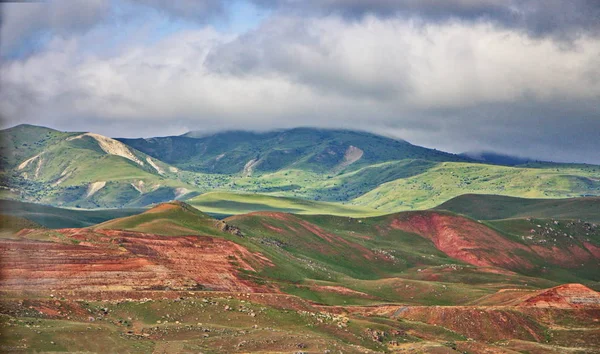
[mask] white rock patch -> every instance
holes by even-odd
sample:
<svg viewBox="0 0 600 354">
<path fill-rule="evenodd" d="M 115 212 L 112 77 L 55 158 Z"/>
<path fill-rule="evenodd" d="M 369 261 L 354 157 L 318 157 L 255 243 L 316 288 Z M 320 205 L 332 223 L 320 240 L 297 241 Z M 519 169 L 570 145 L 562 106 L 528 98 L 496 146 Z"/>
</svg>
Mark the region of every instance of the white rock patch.
<svg viewBox="0 0 600 354">
<path fill-rule="evenodd" d="M 252 174 L 253 169 L 259 161 L 258 159 L 252 159 L 246 163 L 244 167 L 243 174 L 246 176 L 248 176 Z"/>
<path fill-rule="evenodd" d="M 175 189 L 175 199 L 176 199 L 190 192 L 191 191 L 187 189 L 182 187 L 180 187 Z"/>
<path fill-rule="evenodd" d="M 364 152 L 364 151 L 357 147 L 351 145 L 348 148 L 345 152 L 344 156 L 344 160 L 338 165 L 337 170 L 341 170 L 353 163 L 357 161 L 363 156 Z"/>
<path fill-rule="evenodd" d="M 131 186 L 135 189 L 141 194 L 145 193 L 144 192 L 145 183 L 141 180 L 136 183 L 131 183 Z"/>
<path fill-rule="evenodd" d="M 103 136 L 98 134 L 92 133 L 86 133 L 73 137 L 66 138 L 68 141 L 81 138 L 85 136 L 91 137 L 97 141 L 101 149 L 108 154 L 120 156 L 128 159 L 142 166 L 145 164 L 137 158 L 129 149 L 126 145 L 114 139 Z"/>
<path fill-rule="evenodd" d="M 106 185 L 106 182 L 104 181 L 97 181 L 99 182 L 94 182 L 89 184 L 86 196 L 87 199 L 93 195 L 101 189 Z"/>
<path fill-rule="evenodd" d="M 60 185 L 61 183 L 71 176 L 72 172 L 72 171 L 61 176 L 54 184 L 54 186 Z"/>
<path fill-rule="evenodd" d="M 19 170 L 21 170 L 27 167 L 28 164 L 36 159 L 42 155 L 44 153 L 40 153 L 40 154 L 34 156 L 22 162 L 17 168 Z"/>
<path fill-rule="evenodd" d="M 161 175 L 165 174 L 164 173 L 164 169 L 163 171 L 158 165 L 157 166 L 154 162 L 150 157 L 146 157 L 146 161 Z"/>
</svg>

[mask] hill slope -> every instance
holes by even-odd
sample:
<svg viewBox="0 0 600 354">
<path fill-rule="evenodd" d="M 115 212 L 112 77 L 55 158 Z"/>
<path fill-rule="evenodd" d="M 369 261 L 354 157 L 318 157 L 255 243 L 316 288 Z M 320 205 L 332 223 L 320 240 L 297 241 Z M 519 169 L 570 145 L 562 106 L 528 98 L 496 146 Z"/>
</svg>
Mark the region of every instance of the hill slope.
<svg viewBox="0 0 600 354">
<path fill-rule="evenodd" d="M 431 208 L 461 194 L 479 193 L 538 198 L 557 198 L 600 195 L 600 166 L 534 163 L 513 167 L 484 164 L 455 155 L 415 146 L 406 142 L 362 132 L 301 128 L 266 133 L 228 132 L 199 137 L 187 136 L 142 139 L 113 139 L 92 133 L 68 133 L 40 127 L 22 125 L 0 131 L 0 139 L 3 156 L 0 162 L 0 197 L 60 206 L 91 208 L 138 207 L 173 200 L 187 200 L 206 192 L 233 192 L 266 194 L 270 196 L 350 204 L 361 208 L 334 207 L 330 205 L 302 206 L 299 210 L 318 209 L 340 215 L 357 215 L 356 210 L 370 215 L 374 208 L 379 213 Z M 282 200 L 251 206 L 238 203 L 222 208 L 219 212 L 240 213 L 264 208 L 268 210 L 295 211 L 296 207 Z M 291 204 L 304 204 L 297 200 Z M 199 199 L 211 199 L 210 195 Z"/>
<path fill-rule="evenodd" d="M 2 150 L 6 157 L 2 162 L 3 178 L 8 187 L 20 193 L 20 199 L 52 204 L 90 208 L 107 207 L 141 206 L 156 202 L 174 199 L 191 191 L 192 187 L 178 180 L 173 168 L 113 139 L 92 133 L 64 133 L 45 128 L 23 125 L 1 131 Z"/>
<path fill-rule="evenodd" d="M 592 222 L 600 222 L 600 197 L 595 197 L 560 199 L 529 199 L 496 195 L 488 195 L 466 194 L 449 200 L 438 206 L 434 209 L 441 210 L 446 210 L 465 215 L 481 220 L 487 220 L 530 217 L 537 218 L 580 219 Z"/>
<path fill-rule="evenodd" d="M 389 211 L 433 208 L 446 201 L 459 195 L 475 193 L 480 194 L 493 194 L 533 198 L 552 198 L 579 197 L 585 195 L 600 195 L 600 166 L 590 165 L 568 165 L 543 164 L 527 165 L 520 167 L 513 167 L 467 163 L 444 162 L 433 167 L 420 174 L 387 182 L 352 200 L 352 204 L 371 207 Z"/>
<path fill-rule="evenodd" d="M 600 281 L 595 271 L 600 268 L 600 229 L 595 229 L 572 227 L 570 237 L 557 237 L 543 232 L 548 226 L 541 228 L 538 236 L 530 237 L 529 233 L 519 234 L 516 230 L 501 224 L 486 225 L 468 218 L 445 212 L 426 211 L 422 212 L 407 212 L 383 216 L 359 219 L 329 216 L 301 216 L 282 213 L 254 213 L 226 218 L 225 222 L 239 228 L 247 236 L 257 238 L 261 243 L 291 252 L 290 258 L 301 256 L 312 259 L 316 269 L 318 264 L 326 264 L 326 269 L 336 269 L 350 276 L 362 278 L 378 277 L 405 272 L 414 267 L 426 267 L 439 266 L 450 263 L 469 264 L 473 266 L 500 268 L 532 276 L 568 281 L 583 279 L 590 281 Z"/>
<path fill-rule="evenodd" d="M 359 216 L 378 215 L 377 211 L 367 208 L 355 207 L 339 204 L 306 200 L 298 198 L 280 197 L 261 194 L 238 193 L 222 192 L 209 192 L 185 201 L 197 208 L 207 212 L 227 215 L 238 214 L 243 214 L 258 211 L 275 211 L 299 214 L 323 214 L 349 216 Z"/>
<path fill-rule="evenodd" d="M 106 229 L 127 230 L 165 235 L 216 234 L 221 234 L 216 226 L 217 220 L 185 203 L 175 201 L 173 202 L 163 203 L 139 214 L 124 217 L 107 221 L 92 227 L 98 230 Z"/>
<path fill-rule="evenodd" d="M 412 159 L 421 159 L 431 161 L 469 161 L 469 159 L 431 149 L 415 146 L 407 142 L 363 132 L 340 130 L 328 130 L 309 128 L 298 128 L 288 130 L 263 133 L 236 131 L 219 133 L 207 136 L 196 137 L 192 132 L 184 136 L 144 139 L 117 139 L 128 145 L 151 156 L 181 168 L 199 172 L 229 174 L 234 173 L 257 174 L 286 169 L 300 169 L 323 173 L 328 173 L 345 170 L 352 170 L 375 163 L 395 160 Z"/>
<path fill-rule="evenodd" d="M 0 200 L 0 214 L 12 216 L 26 219 L 45 227 L 53 229 L 58 228 L 73 228 L 86 227 L 119 217 L 133 215 L 141 212 L 145 209 L 119 209 L 97 210 L 80 210 L 60 208 L 32 203 L 28 203 L 11 200 Z"/>
</svg>

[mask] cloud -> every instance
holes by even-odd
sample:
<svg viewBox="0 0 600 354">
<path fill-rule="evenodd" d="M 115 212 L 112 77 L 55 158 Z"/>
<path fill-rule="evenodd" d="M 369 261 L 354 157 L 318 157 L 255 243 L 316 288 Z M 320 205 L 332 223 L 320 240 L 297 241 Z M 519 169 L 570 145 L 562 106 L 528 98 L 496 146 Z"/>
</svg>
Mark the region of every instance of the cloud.
<svg viewBox="0 0 600 354">
<path fill-rule="evenodd" d="M 2 19 L 0 29 L 0 52 L 3 56 L 7 56 L 16 51 L 24 52 L 28 55 L 36 51 L 44 39 L 59 36 L 66 38 L 79 36 L 101 26 L 114 26 L 118 24 L 123 27 L 136 18 L 150 17 L 150 13 L 154 11 L 165 16 L 172 21 L 186 20 L 200 25 L 216 18 L 227 18 L 227 6 L 232 2 L 228 0 L 179 0 L 175 1 L 159 0 L 125 0 L 118 2 L 113 2 L 109 0 L 49 0 L 36 2 L 12 2 L 0 4 Z M 23 51 L 23 46 L 28 46 Z"/>
<path fill-rule="evenodd" d="M 45 2 L 14 2 L 1 4 L 2 10 L 2 20 L 0 30 L 2 53 L 7 53 L 26 40 L 34 40 L 42 35 L 45 30 L 61 35 L 88 30 L 109 14 L 109 2 L 104 0 L 57 0 Z"/>
<path fill-rule="evenodd" d="M 390 17 L 418 18 L 428 23 L 456 20 L 474 22 L 489 22 L 509 28 L 517 28 L 535 36 L 550 36 L 564 40 L 570 40 L 584 33 L 600 33 L 600 5 L 597 0 L 574 0 L 570 1 L 556 0 L 430 0 L 313 0 L 300 1 L 292 0 L 253 0 L 258 4 L 264 7 L 277 9 L 284 12 L 324 15 L 336 14 L 348 18 L 358 19 L 370 14 L 385 18 Z"/>
<path fill-rule="evenodd" d="M 219 16 L 225 16 L 227 5 L 231 3 L 231 1 L 223 0 L 205 0 L 201 1 L 193 0 L 179 0 L 175 1 L 169 0 L 130 0 L 134 3 L 150 7 L 157 10 L 165 13 L 171 17 L 177 19 L 184 19 L 204 22 L 208 19 Z"/>
<path fill-rule="evenodd" d="M 406 18 L 382 18 L 371 14 L 352 22 L 338 16 L 304 18 L 280 14 L 270 18 L 256 29 L 241 35 L 223 34 L 212 28 L 180 31 L 157 41 L 127 46 L 109 55 L 90 52 L 102 36 L 54 37 L 44 49 L 28 57 L 3 62 L 0 68 L 0 112 L 8 121 L 6 125 L 28 122 L 69 130 L 89 130 L 112 136 L 150 136 L 182 133 L 188 130 L 252 129 L 257 130 L 309 126 L 363 129 L 401 137 L 415 143 L 456 152 L 468 150 L 489 149 L 551 159 L 567 159 L 599 163 L 600 133 L 600 69 L 596 63 L 600 53 L 600 39 L 589 34 L 574 39 L 568 49 L 549 37 L 539 37 L 486 23 L 450 22 L 423 23 Z"/>
</svg>

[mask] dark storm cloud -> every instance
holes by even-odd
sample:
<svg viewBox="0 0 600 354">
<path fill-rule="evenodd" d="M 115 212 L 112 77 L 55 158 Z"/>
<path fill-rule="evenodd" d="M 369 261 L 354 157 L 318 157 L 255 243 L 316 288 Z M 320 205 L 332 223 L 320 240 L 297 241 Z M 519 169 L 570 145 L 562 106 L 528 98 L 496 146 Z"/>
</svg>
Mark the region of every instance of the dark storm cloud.
<svg viewBox="0 0 600 354">
<path fill-rule="evenodd" d="M 286 12 L 299 12 L 307 14 L 335 14 L 350 18 L 359 18 L 365 15 L 370 14 L 382 17 L 400 17 L 421 19 L 426 22 L 436 22 L 452 20 L 475 21 L 489 22 L 511 28 L 517 28 L 535 36 L 544 36 L 548 35 L 561 39 L 571 39 L 582 33 L 600 33 L 600 1 L 596 0 L 449 0 L 320 0 L 297 1 L 293 0 L 254 0 L 255 3 L 268 8 L 273 8 Z"/>
</svg>

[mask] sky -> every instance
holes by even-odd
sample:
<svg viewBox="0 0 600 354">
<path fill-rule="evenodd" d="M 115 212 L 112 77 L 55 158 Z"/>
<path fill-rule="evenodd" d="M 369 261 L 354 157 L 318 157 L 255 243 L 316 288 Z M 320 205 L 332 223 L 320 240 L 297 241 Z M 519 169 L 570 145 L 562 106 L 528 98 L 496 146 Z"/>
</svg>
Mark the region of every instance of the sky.
<svg viewBox="0 0 600 354">
<path fill-rule="evenodd" d="M 1 6 L 0 41 L 0 124 L 4 128 L 23 123 L 41 125 L 65 131 L 90 131 L 114 137 L 143 137 L 177 135 L 191 130 L 209 132 L 236 129 L 261 131 L 306 126 L 364 130 L 407 140 L 414 144 L 451 152 L 488 151 L 555 161 L 600 163 L 600 0 L 222 0 L 52 0 L 40 2 L 3 2 Z"/>
</svg>

